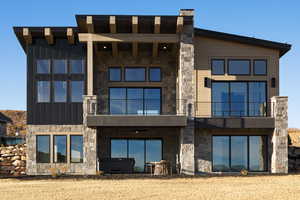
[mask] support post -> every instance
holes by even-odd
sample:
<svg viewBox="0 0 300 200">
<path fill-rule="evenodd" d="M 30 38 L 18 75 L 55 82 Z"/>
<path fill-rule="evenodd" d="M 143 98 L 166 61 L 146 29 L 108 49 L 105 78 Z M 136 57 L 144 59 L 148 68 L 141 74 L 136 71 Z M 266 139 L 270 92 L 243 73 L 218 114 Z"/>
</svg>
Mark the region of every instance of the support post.
<svg viewBox="0 0 300 200">
<path fill-rule="evenodd" d="M 93 43 L 92 41 L 88 41 L 87 44 L 87 95 L 91 96 L 92 94 L 93 96 Z"/>
</svg>

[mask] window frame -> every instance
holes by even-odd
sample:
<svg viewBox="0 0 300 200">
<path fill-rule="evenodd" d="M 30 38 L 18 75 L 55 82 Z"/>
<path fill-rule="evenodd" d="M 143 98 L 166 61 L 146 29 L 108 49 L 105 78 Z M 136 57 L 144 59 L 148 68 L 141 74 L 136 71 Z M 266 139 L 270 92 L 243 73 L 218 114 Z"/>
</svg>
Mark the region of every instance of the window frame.
<svg viewBox="0 0 300 200">
<path fill-rule="evenodd" d="M 35 81 L 36 85 L 35 83 L 36 90 L 35 88 L 36 95 L 35 96 L 37 105 L 38 104 L 44 104 L 44 103 L 48 104 L 52 102 L 52 81 L 50 80 L 39 80 L 39 79 Z M 48 82 L 49 84 L 49 89 L 48 94 L 49 92 L 49 100 L 45 102 L 40 102 L 38 97 L 39 93 L 39 89 L 38 84 L 40 82 Z"/>
<path fill-rule="evenodd" d="M 123 72 L 122 67 L 108 67 L 108 69 L 107 78 L 109 82 L 122 82 L 123 80 Z M 120 71 L 120 75 L 119 80 L 110 80 L 110 70 L 113 69 L 119 69 Z"/>
<path fill-rule="evenodd" d="M 226 63 L 226 60 L 224 59 L 212 58 L 211 61 L 211 73 L 212 75 L 221 76 L 223 75 L 223 77 L 226 73 L 226 65 L 225 67 Z M 221 74 L 215 74 L 213 70 L 213 61 L 223 61 L 223 72 L 225 73 Z"/>
<path fill-rule="evenodd" d="M 111 114 L 110 102 L 111 98 L 110 89 L 112 88 L 125 89 L 125 99 L 119 99 L 120 100 L 124 100 L 125 102 L 125 114 L 120 114 L 123 115 L 131 115 L 129 114 L 128 114 L 127 105 L 128 95 L 127 90 L 130 89 L 142 89 L 143 91 L 143 115 L 140 116 L 146 116 L 145 111 L 145 95 L 144 90 L 147 89 L 159 89 L 160 91 L 160 113 L 157 115 L 162 115 L 162 88 L 160 87 L 108 87 L 108 112 L 110 115 L 114 115 L 115 114 Z M 118 99 L 114 99 L 117 100 L 119 100 Z"/>
<path fill-rule="evenodd" d="M 63 103 L 67 103 L 71 102 L 72 103 L 70 100 L 70 92 L 71 92 L 70 88 L 69 79 L 57 80 L 53 79 L 55 80 L 52 80 L 53 95 L 52 96 L 52 103 L 56 104 Z M 65 100 L 66 101 L 56 101 L 55 98 L 56 97 L 55 92 L 56 91 L 55 82 L 64 82 L 66 85 Z"/>
<path fill-rule="evenodd" d="M 249 107 L 250 103 L 256 103 L 254 102 L 250 102 L 249 99 L 249 83 L 254 83 L 256 82 L 265 84 L 265 94 L 266 100 L 265 98 L 266 108 L 266 114 L 268 114 L 269 105 L 268 104 L 268 82 L 263 80 L 258 80 L 242 81 L 238 80 L 228 81 L 220 80 L 222 81 L 215 80 L 211 82 L 211 94 L 212 92 L 211 99 L 211 116 L 213 117 L 219 117 L 217 116 L 218 115 L 214 116 L 213 109 L 214 102 L 213 99 L 213 83 L 224 83 L 228 84 L 228 99 L 229 109 L 229 113 L 231 113 L 231 102 L 232 104 L 231 97 L 231 83 L 237 82 L 246 83 L 247 87 L 247 115 L 243 116 L 239 116 L 242 117 L 266 117 L 264 116 L 252 116 L 248 113 L 250 113 Z M 232 117 L 235 115 L 229 115 L 231 114 L 224 116 L 218 116 L 221 117 Z M 219 102 L 222 103 L 224 102 Z"/>
<path fill-rule="evenodd" d="M 68 135 L 59 134 L 59 135 L 54 134 L 53 136 L 52 134 L 53 140 L 53 148 L 52 146 L 53 150 L 53 163 L 68 163 Z M 55 162 L 54 158 L 55 156 L 55 145 L 56 139 L 54 139 L 58 136 L 64 136 L 66 139 L 65 146 L 66 144 L 66 149 L 65 153 L 66 157 L 66 161 L 64 162 Z"/>
<path fill-rule="evenodd" d="M 78 162 L 73 162 L 72 159 L 72 136 L 78 136 L 82 137 L 82 153 L 84 149 L 84 146 L 83 135 L 78 135 L 72 134 L 68 136 L 70 137 L 69 142 L 70 142 L 69 147 L 70 148 L 69 151 L 69 157 L 70 163 L 83 163 L 84 156 L 82 154 L 82 161 Z"/>
<path fill-rule="evenodd" d="M 151 82 L 162 82 L 162 72 L 161 67 L 148 67 L 148 71 L 147 69 L 148 73 L 148 81 Z M 151 71 L 150 73 L 151 69 L 159 69 L 160 73 L 160 78 L 159 76 L 160 80 L 158 81 L 152 81 L 151 78 Z"/>
<path fill-rule="evenodd" d="M 46 59 L 40 58 L 36 58 L 35 61 L 35 73 L 38 75 L 44 76 L 51 75 L 52 73 L 52 66 L 51 68 L 52 64 L 52 59 L 44 58 Z M 48 65 L 49 73 L 39 73 L 38 70 L 38 61 L 40 60 L 46 60 L 48 61 Z"/>
<path fill-rule="evenodd" d="M 145 173 L 145 167 L 147 162 L 146 161 L 146 141 L 156 140 L 160 140 L 161 142 L 161 159 L 164 160 L 164 142 L 163 138 L 156 137 L 150 138 L 149 137 L 145 138 L 130 138 L 126 137 L 122 138 L 118 137 L 112 137 L 110 138 L 109 147 L 109 158 L 112 158 L 112 152 L 111 150 L 112 146 L 111 144 L 112 140 L 126 140 L 126 158 L 129 158 L 129 140 L 139 140 L 144 141 L 144 157 L 143 155 L 144 163 L 144 171 L 142 172 L 136 172 L 136 171 L 133 173 Z"/>
<path fill-rule="evenodd" d="M 124 82 L 147 82 L 147 67 L 142 67 L 144 66 L 138 67 L 139 66 L 135 67 L 128 66 L 124 67 Z M 128 69 L 144 69 L 144 80 L 140 81 L 141 80 L 136 81 L 126 80 L 126 70 Z"/>
<path fill-rule="evenodd" d="M 36 146 L 35 144 L 36 148 L 36 163 L 51 163 L 51 135 L 46 135 L 46 134 L 44 135 L 37 135 L 35 136 L 36 142 Z M 49 162 L 43 162 L 39 161 L 38 146 L 38 137 L 39 137 L 42 136 L 48 137 L 49 143 L 48 147 L 49 153 Z"/>
<path fill-rule="evenodd" d="M 243 76 L 250 76 L 251 74 L 251 59 L 227 59 L 227 73 L 228 75 Z M 230 61 L 247 61 L 249 64 L 249 72 L 250 73 L 246 74 L 230 73 Z"/>
<path fill-rule="evenodd" d="M 252 63 L 253 67 L 253 75 L 258 76 L 267 76 L 268 72 L 268 60 L 266 59 L 253 59 L 253 65 Z M 257 61 L 265 61 L 266 66 L 264 67 L 266 67 L 265 74 L 256 74 L 255 62 Z"/>
<path fill-rule="evenodd" d="M 50 60 L 52 60 L 52 74 L 55 75 L 68 75 L 69 73 L 69 66 L 68 68 L 69 63 L 69 59 L 67 58 L 55 58 Z M 63 61 L 65 65 L 65 69 L 66 69 L 65 73 L 56 73 L 55 70 L 55 61 Z"/>
<path fill-rule="evenodd" d="M 212 172 L 221 172 L 219 171 L 214 170 L 213 153 L 214 149 L 213 140 L 214 137 L 229 137 L 228 149 L 229 151 L 229 171 L 227 172 L 239 172 L 237 171 L 232 171 L 231 162 L 231 141 L 231 137 L 238 136 L 242 136 L 247 137 L 247 170 L 250 172 L 267 172 L 270 170 L 269 161 L 270 158 L 269 153 L 269 136 L 267 135 L 231 135 L 213 134 L 215 135 L 211 135 L 211 158 L 212 168 Z M 252 136 L 256 136 L 263 137 L 264 139 L 264 151 L 265 149 L 264 158 L 264 170 L 258 170 L 260 171 L 254 170 L 250 170 L 250 157 L 251 159 L 250 152 L 250 137 Z"/>
</svg>

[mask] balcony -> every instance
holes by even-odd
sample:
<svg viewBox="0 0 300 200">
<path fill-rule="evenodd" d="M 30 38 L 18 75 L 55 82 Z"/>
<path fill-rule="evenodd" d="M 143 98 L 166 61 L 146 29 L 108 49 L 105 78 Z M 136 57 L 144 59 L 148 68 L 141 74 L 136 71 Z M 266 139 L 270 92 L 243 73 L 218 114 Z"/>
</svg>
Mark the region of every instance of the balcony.
<svg viewBox="0 0 300 200">
<path fill-rule="evenodd" d="M 108 99 L 100 100 L 95 96 L 86 96 L 84 105 L 86 114 L 86 122 L 88 126 L 113 127 L 117 126 L 120 127 L 181 127 L 187 125 L 187 117 L 186 100 L 177 100 L 173 104 L 161 99 Z"/>
<path fill-rule="evenodd" d="M 195 102 L 195 115 L 197 127 L 202 128 L 274 128 L 275 125 L 275 121 L 273 117 L 272 108 L 273 104 L 270 102 Z"/>
</svg>

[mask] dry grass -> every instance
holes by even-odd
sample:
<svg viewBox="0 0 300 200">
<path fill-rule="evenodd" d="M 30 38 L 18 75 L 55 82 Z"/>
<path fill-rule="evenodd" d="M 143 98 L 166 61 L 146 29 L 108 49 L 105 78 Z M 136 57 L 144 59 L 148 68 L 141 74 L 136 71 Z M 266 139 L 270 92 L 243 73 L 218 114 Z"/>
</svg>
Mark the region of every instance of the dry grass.
<svg viewBox="0 0 300 200">
<path fill-rule="evenodd" d="M 153 179 L 147 178 L 143 179 L 101 180 L 103 179 L 95 180 L 86 179 L 80 180 L 71 179 L 59 180 L 27 180 L 5 179 L 0 179 L 0 199 L 20 199 L 24 200 L 29 199 L 45 200 L 52 199 L 86 199 L 90 200 L 97 199 L 162 199 L 182 199 L 186 200 L 191 199 L 218 199 L 222 200 L 226 199 L 261 200 L 283 200 L 300 199 L 300 175 L 289 175 L 287 176 L 267 176 L 245 177 L 237 177 L 187 178 L 161 179 Z"/>
</svg>

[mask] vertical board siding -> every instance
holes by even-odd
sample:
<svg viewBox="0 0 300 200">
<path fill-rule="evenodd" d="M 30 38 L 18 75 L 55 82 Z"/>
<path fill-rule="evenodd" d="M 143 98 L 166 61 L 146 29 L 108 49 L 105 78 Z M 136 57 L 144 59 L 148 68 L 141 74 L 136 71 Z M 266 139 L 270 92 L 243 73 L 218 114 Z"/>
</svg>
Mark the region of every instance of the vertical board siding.
<svg viewBox="0 0 300 200">
<path fill-rule="evenodd" d="M 62 80 L 68 78 L 67 82 L 69 85 L 71 80 L 84 80 L 86 86 L 86 72 L 83 76 L 81 75 L 49 75 L 52 77 L 47 76 L 37 75 L 35 63 L 36 59 L 86 59 L 86 48 L 84 44 L 80 44 L 72 45 L 68 44 L 67 39 L 56 39 L 55 44 L 53 45 L 48 45 L 45 39 L 36 39 L 33 44 L 28 46 L 27 61 L 27 123 L 39 125 L 54 124 L 60 125 L 61 124 L 70 124 L 70 125 L 83 123 L 83 118 L 82 116 L 83 112 L 82 103 L 71 103 L 69 86 L 68 84 L 67 97 L 67 103 L 54 103 L 53 100 L 53 84 L 51 84 L 51 103 L 37 103 L 37 91 L 36 84 L 37 80 Z M 84 94 L 86 94 L 86 89 L 84 89 Z"/>
</svg>

